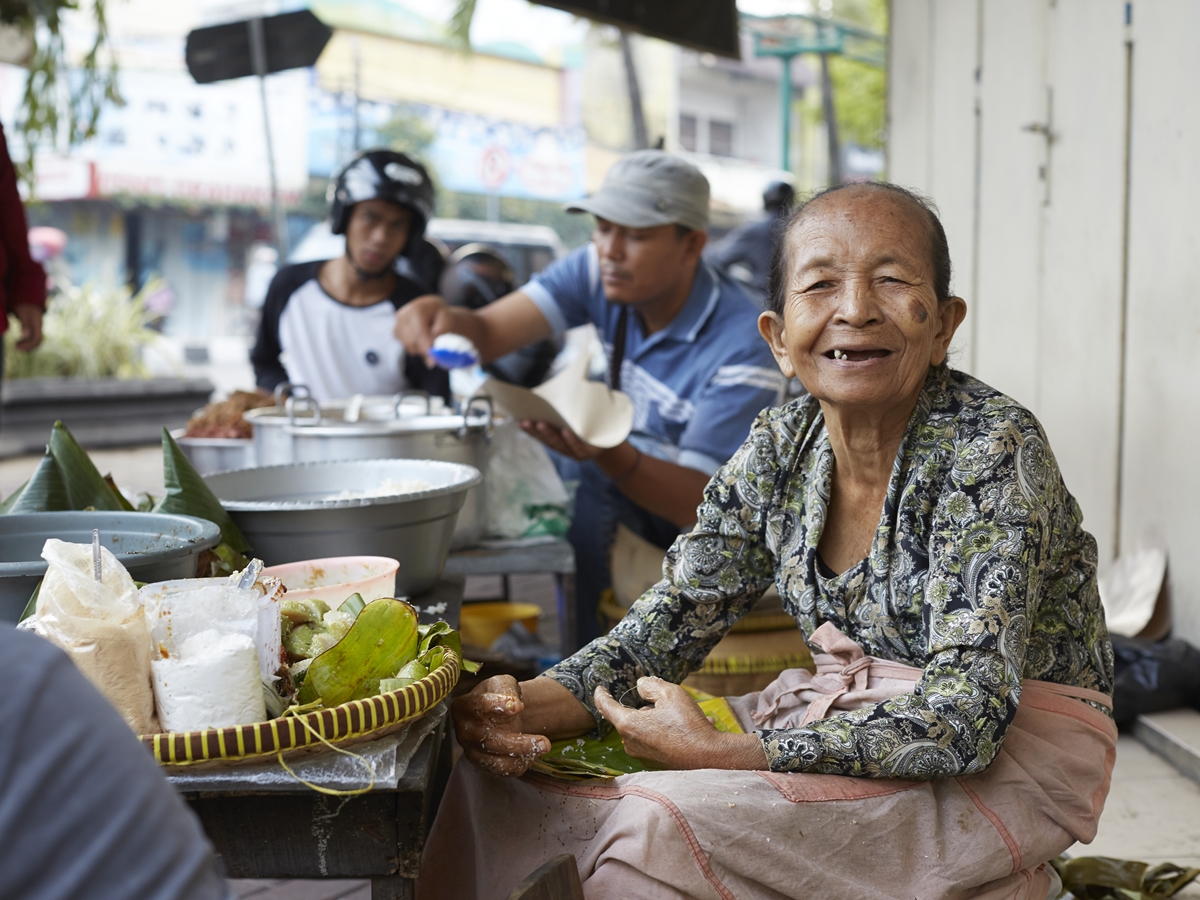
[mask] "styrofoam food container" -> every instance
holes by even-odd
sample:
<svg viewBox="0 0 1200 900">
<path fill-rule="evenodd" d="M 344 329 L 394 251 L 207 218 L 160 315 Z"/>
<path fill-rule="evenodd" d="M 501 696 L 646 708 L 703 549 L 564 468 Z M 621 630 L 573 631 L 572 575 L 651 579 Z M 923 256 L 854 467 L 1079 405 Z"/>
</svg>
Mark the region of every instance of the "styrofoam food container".
<svg viewBox="0 0 1200 900">
<path fill-rule="evenodd" d="M 395 596 L 398 560 L 377 556 L 346 556 L 293 562 L 265 568 L 262 574 L 280 578 L 287 590 L 286 599 L 319 599 L 334 610 L 353 594 L 360 594 L 364 602 Z"/>
</svg>

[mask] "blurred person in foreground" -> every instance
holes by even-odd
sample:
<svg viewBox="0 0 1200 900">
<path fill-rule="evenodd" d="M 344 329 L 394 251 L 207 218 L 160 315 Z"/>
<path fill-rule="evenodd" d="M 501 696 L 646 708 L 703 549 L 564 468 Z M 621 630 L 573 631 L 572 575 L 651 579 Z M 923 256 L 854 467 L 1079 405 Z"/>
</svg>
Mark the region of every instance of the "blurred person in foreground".
<svg viewBox="0 0 1200 900">
<path fill-rule="evenodd" d="M 10 157 L 4 133 L 0 127 L 0 336 L 7 332 L 9 315 L 15 317 L 21 328 L 21 334 L 15 345 L 16 349 L 29 352 L 42 343 L 42 322 L 46 304 L 46 273 L 42 266 L 32 258 L 29 247 L 27 221 L 18 190 L 15 167 Z M 4 342 L 0 339 L 0 377 L 4 370 Z"/>
<path fill-rule="evenodd" d="M 457 249 L 450 257 L 440 281 L 439 293 L 449 305 L 478 311 L 513 292 L 516 287 L 512 266 L 496 248 L 480 243 L 468 243 Z M 544 340 L 519 349 L 488 364 L 484 370 L 501 380 L 532 389 L 543 382 L 561 348 L 561 341 Z"/>
<path fill-rule="evenodd" d="M 59 649 L 36 635 L 0 622 L 0 722 L 0 891 L 0 896 L 10 900 L 230 900 L 234 894 L 218 872 L 216 859 L 196 817 L 169 783 L 120 715 Z"/>
<path fill-rule="evenodd" d="M 436 336 L 453 332 L 471 339 L 486 364 L 521 348 L 588 323 L 595 325 L 607 354 L 609 386 L 630 395 L 634 408 L 633 431 L 627 440 L 607 450 L 588 445 L 569 429 L 559 430 L 544 422 L 522 422 L 522 428 L 558 453 L 563 479 L 580 481 L 568 538 L 575 549 L 579 636 L 583 643 L 601 634 L 598 610 L 601 593 L 611 584 L 608 553 L 618 522 L 663 549 L 692 524 L 706 481 L 735 452 L 760 409 L 777 401 L 785 384 L 756 328 L 756 308 L 738 287 L 701 260 L 708 227 L 709 184 L 700 171 L 680 158 L 656 149 L 624 155 L 609 171 L 598 193 L 566 208 L 596 216 L 592 242 L 546 268 L 522 288 L 477 311 L 449 306 L 441 296 L 424 297 L 406 306 L 396 315 L 395 332 L 410 354 L 427 354 Z"/>
<path fill-rule="evenodd" d="M 452 704 L 456 735 L 470 764 L 456 766 L 426 845 L 417 896 L 501 900 L 519 880 L 560 853 L 575 854 L 587 897 L 642 898 L 1041 900 L 1059 895 L 1050 859 L 1095 837 L 1116 754 L 1113 656 L 1097 586 L 1096 549 L 1037 418 L 1016 401 L 945 363 L 967 304 L 953 293 L 946 235 L 931 205 L 894 184 L 865 183 L 826 190 L 790 217 L 773 270 L 770 305 L 758 322 L 783 374 L 800 375 L 811 394 L 758 416 L 747 440 L 706 487 L 696 525 L 670 548 L 660 582 L 642 596 L 612 631 L 533 680 L 491 677 Z M 762 691 L 726 699 L 722 719 L 742 728 L 719 730 L 681 684 L 772 583 L 815 653 L 816 671 L 788 669 Z M 627 752 L 652 767 L 603 782 L 574 783 L 525 772 L 553 741 L 616 729 Z"/>
<path fill-rule="evenodd" d="M 431 248 L 422 238 L 434 205 L 434 188 L 424 167 L 405 155 L 389 150 L 370 150 L 358 156 L 338 174 L 331 186 L 331 231 L 345 235 L 345 254 L 335 259 L 284 266 L 274 277 L 265 298 L 256 343 L 250 354 L 258 388 L 269 393 L 284 382 L 306 386 L 317 401 L 332 401 L 356 395 L 389 395 L 411 387 L 448 397 L 449 385 L 446 372 L 428 367 L 420 356 L 407 355 L 390 331 L 396 310 L 430 290 L 427 285 L 397 272 L 397 261 L 404 257 L 424 271 Z"/>
<path fill-rule="evenodd" d="M 765 306 L 773 251 L 781 225 L 790 211 L 795 198 L 794 188 L 785 181 L 773 181 L 762 194 L 764 213 L 757 219 L 735 229 L 711 246 L 706 254 L 706 259 L 739 282 L 750 297 L 761 307 Z"/>
</svg>

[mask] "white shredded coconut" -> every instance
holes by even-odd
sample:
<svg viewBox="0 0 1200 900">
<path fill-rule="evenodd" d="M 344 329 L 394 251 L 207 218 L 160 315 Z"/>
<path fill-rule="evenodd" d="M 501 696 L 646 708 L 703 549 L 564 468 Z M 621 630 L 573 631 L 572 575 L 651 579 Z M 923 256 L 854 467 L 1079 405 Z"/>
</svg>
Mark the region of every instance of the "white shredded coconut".
<svg viewBox="0 0 1200 900">
<path fill-rule="evenodd" d="M 334 500 L 366 499 L 416 493 L 432 489 L 434 485 L 421 479 L 405 479 L 401 480 L 386 478 L 378 488 L 360 491 L 344 490 L 325 499 Z"/>
</svg>

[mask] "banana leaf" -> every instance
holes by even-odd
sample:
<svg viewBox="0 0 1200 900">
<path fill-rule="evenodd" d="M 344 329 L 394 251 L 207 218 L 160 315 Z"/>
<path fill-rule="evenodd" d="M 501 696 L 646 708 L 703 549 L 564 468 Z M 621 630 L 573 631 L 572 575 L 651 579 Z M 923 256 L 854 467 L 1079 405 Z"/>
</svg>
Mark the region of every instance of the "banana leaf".
<svg viewBox="0 0 1200 900">
<path fill-rule="evenodd" d="M 1151 867 L 1147 863 L 1102 857 L 1084 857 L 1069 859 L 1060 857 L 1051 862 L 1064 884 L 1064 896 L 1070 895 L 1079 900 L 1151 900 L 1173 896 L 1200 874 L 1200 869 L 1183 867 L 1168 862 Z"/>
<path fill-rule="evenodd" d="M 116 484 L 111 474 L 104 475 L 104 480 L 117 498 L 123 510 L 131 512 L 137 511 L 134 505 L 125 497 Z"/>
<path fill-rule="evenodd" d="M 32 477 L 17 491 L 6 500 L 2 510 L 4 514 L 13 514 L 39 512 L 68 511 L 73 510 L 60 467 L 48 446 L 46 451 Z"/>
<path fill-rule="evenodd" d="M 386 693 L 402 689 L 428 675 L 432 668 L 437 666 L 425 666 L 418 660 L 414 659 L 402 667 L 395 677 L 382 679 L 379 686 L 379 693 Z M 437 662 L 439 666 L 443 662 L 443 657 L 439 656 Z"/>
<path fill-rule="evenodd" d="M 356 592 L 349 597 L 338 607 L 338 611 L 346 613 L 356 617 L 365 607 L 365 603 L 360 593 Z"/>
<path fill-rule="evenodd" d="M 211 551 L 218 561 L 212 564 L 212 577 L 222 577 L 230 575 L 236 572 L 242 572 L 250 563 L 250 558 L 232 549 L 228 544 L 221 543 Z"/>
<path fill-rule="evenodd" d="M 48 451 L 57 462 L 70 503 L 69 509 L 80 510 L 89 509 L 112 511 L 122 511 L 124 507 L 121 502 L 92 462 L 84 450 L 61 421 L 56 421 L 52 430 Z"/>
<path fill-rule="evenodd" d="M 614 729 L 603 739 L 588 737 L 574 738 L 553 742 L 550 750 L 531 765 L 530 769 L 562 780 L 575 781 L 600 779 L 605 780 L 625 774 L 656 770 L 660 767 L 633 757 L 626 753 L 620 734 Z M 685 688 L 697 701 L 702 711 L 710 718 L 717 730 L 730 733 L 744 733 L 725 698 L 712 696 L 689 688 Z"/>
<path fill-rule="evenodd" d="M 445 621 L 439 621 L 429 625 L 423 625 L 418 627 L 419 639 L 418 655 L 425 656 L 433 647 L 442 646 L 449 648 L 458 656 L 462 670 L 469 673 L 478 672 L 482 664 L 463 658 L 461 635 Z"/>
<path fill-rule="evenodd" d="M 531 770 L 565 780 L 610 779 L 623 774 L 655 770 L 660 767 L 634 758 L 625 752 L 622 739 L 617 731 L 613 730 L 605 738 L 581 737 L 551 742 L 551 749 L 531 764 Z"/>
<path fill-rule="evenodd" d="M 11 506 L 17 502 L 28 483 L 27 481 L 6 498 L 0 505 L 0 515 L 7 514 L 10 510 Z"/>
<path fill-rule="evenodd" d="M 166 493 L 155 507 L 154 512 L 188 515 L 207 520 L 220 527 L 222 543 L 238 553 L 245 554 L 251 549 L 249 544 L 232 519 L 164 427 L 163 432 L 163 473 Z"/>
<path fill-rule="evenodd" d="M 363 699 L 378 694 L 381 679 L 390 678 L 417 655 L 418 640 L 416 611 L 407 603 L 392 598 L 382 598 L 367 604 L 344 637 L 331 648 L 313 659 L 307 670 L 304 682 L 297 696 L 297 703 L 304 705 L 319 700 L 327 709 L 354 699 Z"/>
<path fill-rule="evenodd" d="M 36 606 L 43 580 L 39 580 L 31 596 L 18 621 L 22 622 L 31 616 L 36 612 Z"/>
</svg>

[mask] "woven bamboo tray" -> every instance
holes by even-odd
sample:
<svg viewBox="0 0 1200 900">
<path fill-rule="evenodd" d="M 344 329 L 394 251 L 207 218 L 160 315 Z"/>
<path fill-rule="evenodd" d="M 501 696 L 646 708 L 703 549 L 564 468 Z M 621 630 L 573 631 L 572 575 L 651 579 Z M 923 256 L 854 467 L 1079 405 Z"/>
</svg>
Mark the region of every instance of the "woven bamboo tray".
<svg viewBox="0 0 1200 900">
<path fill-rule="evenodd" d="M 190 766 L 202 764 L 233 765 L 323 748 L 323 740 L 335 745 L 352 743 L 385 735 L 419 719 L 450 694 L 460 675 L 459 659 L 454 653 L 449 653 L 441 666 L 425 677 L 400 690 L 360 700 L 350 701 L 334 708 L 228 728 L 138 736 L 162 766 Z"/>
</svg>

